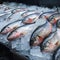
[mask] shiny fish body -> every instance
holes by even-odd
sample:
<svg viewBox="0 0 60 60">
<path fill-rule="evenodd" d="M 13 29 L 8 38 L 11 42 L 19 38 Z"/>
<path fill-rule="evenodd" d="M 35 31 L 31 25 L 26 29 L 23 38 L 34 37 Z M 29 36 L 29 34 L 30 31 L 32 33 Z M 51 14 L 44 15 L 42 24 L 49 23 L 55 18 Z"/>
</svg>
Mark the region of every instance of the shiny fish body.
<svg viewBox="0 0 60 60">
<path fill-rule="evenodd" d="M 60 60 L 60 45 L 56 50 L 55 52 L 54 50 L 54 53 L 52 57 L 52 60 Z"/>
<path fill-rule="evenodd" d="M 44 41 L 42 44 L 42 51 L 47 52 L 53 52 L 58 48 L 60 44 L 60 39 L 59 41 L 57 34 L 56 36 L 57 33 L 55 31 L 55 33 L 50 36 L 50 37 L 45 40 Z"/>
<path fill-rule="evenodd" d="M 37 28 L 32 34 L 31 36 L 30 43 L 31 46 L 35 46 L 39 45 L 43 42 L 44 38 L 46 38 L 52 31 L 52 26 L 48 21 L 46 24 L 41 27 Z"/>
<path fill-rule="evenodd" d="M 20 38 L 29 33 L 29 31 L 33 30 L 32 29 L 32 26 L 33 24 L 29 25 L 26 25 L 19 27 L 10 33 L 7 38 L 10 42 L 11 41 L 17 38 Z"/>
<path fill-rule="evenodd" d="M 39 18 L 40 13 L 39 15 L 39 13 L 33 13 L 35 14 L 31 14 L 24 18 L 24 20 L 22 22 L 25 24 L 35 23 Z"/>
<path fill-rule="evenodd" d="M 29 10 L 24 13 L 20 15 L 23 17 L 25 17 L 31 14 L 38 13 L 34 10 Z"/>
<path fill-rule="evenodd" d="M 24 24 L 21 23 L 21 20 L 18 20 L 13 22 L 8 24 L 2 28 L 0 33 L 3 34 L 5 34 L 12 31 L 18 27 Z"/>
<path fill-rule="evenodd" d="M 57 12 L 58 11 L 50 11 L 46 12 L 43 12 L 39 17 L 39 18 L 43 16 L 44 17 L 47 19 L 49 19 L 49 17 L 53 14 Z"/>
<path fill-rule="evenodd" d="M 52 24 L 56 24 L 59 19 L 60 19 L 60 13 L 55 13 L 50 16 L 48 21 Z"/>
</svg>

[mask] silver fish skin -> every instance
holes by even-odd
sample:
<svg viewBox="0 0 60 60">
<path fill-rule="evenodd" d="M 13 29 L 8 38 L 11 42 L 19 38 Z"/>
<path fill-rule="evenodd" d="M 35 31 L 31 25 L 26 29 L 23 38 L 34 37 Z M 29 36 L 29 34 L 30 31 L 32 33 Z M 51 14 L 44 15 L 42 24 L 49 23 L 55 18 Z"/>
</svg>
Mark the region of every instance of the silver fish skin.
<svg viewBox="0 0 60 60">
<path fill-rule="evenodd" d="M 29 10 L 24 13 L 20 15 L 23 17 L 25 17 L 31 14 L 37 13 L 37 11 L 33 10 Z"/>
<path fill-rule="evenodd" d="M 60 45 L 60 40 L 58 39 L 57 32 L 53 33 L 53 34 L 49 36 L 50 37 L 45 40 L 44 41 L 42 44 L 43 49 L 42 50 L 42 51 L 47 52 L 54 52 Z"/>
<path fill-rule="evenodd" d="M 27 16 L 26 16 L 22 22 L 25 24 L 35 23 L 39 18 L 40 13 L 33 13 L 35 14 L 31 14 Z"/>
<path fill-rule="evenodd" d="M 12 31 L 18 27 L 23 25 L 21 22 L 21 20 L 18 20 L 13 22 L 8 24 L 1 29 L 0 33 L 3 34 L 7 34 L 7 33 Z"/>
<path fill-rule="evenodd" d="M 48 21 L 46 24 L 41 27 L 40 27 L 34 31 L 32 35 L 31 36 L 30 42 L 30 46 L 37 46 L 41 44 L 43 42 L 44 38 L 46 38 L 52 31 L 52 26 Z"/>
<path fill-rule="evenodd" d="M 20 38 L 31 32 L 33 30 L 32 26 L 35 24 L 30 24 L 32 25 L 26 25 L 19 27 L 10 33 L 7 38 L 9 41 L 15 40 L 16 38 Z"/>
</svg>

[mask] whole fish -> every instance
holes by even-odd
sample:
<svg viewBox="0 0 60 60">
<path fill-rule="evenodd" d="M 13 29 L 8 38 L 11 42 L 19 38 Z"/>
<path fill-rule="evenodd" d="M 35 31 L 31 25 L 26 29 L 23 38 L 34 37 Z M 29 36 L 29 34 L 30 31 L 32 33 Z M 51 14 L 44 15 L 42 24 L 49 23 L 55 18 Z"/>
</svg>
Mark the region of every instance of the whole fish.
<svg viewBox="0 0 60 60">
<path fill-rule="evenodd" d="M 41 46 L 42 46 L 41 49 L 42 47 L 42 51 L 47 52 L 53 52 L 59 47 L 60 43 L 60 41 L 58 37 L 56 32 L 51 35 L 46 39 L 44 41 Z"/>
<path fill-rule="evenodd" d="M 25 17 L 24 20 L 21 21 L 25 24 L 35 23 L 39 18 L 39 15 L 41 14 L 38 13 L 33 13 L 35 14 L 31 14 Z"/>
<path fill-rule="evenodd" d="M 5 34 L 12 31 L 18 27 L 23 25 L 21 22 L 21 20 L 16 20 L 18 21 L 15 21 L 11 23 L 8 24 L 2 28 L 0 32 L 1 34 Z"/>
<path fill-rule="evenodd" d="M 60 45 L 54 52 L 52 58 L 52 60 L 60 60 Z"/>
<path fill-rule="evenodd" d="M 30 41 L 30 46 L 35 46 L 40 45 L 43 41 L 52 31 L 52 25 L 48 22 L 41 27 L 39 27 L 32 33 Z"/>
<path fill-rule="evenodd" d="M 27 25 L 21 26 L 16 29 L 9 34 L 7 38 L 10 42 L 11 41 L 17 38 L 20 38 L 31 32 L 33 29 L 33 27 L 31 27 L 35 24 L 29 24 L 31 25 Z"/>
<path fill-rule="evenodd" d="M 59 19 L 60 19 L 60 13 L 55 13 L 50 16 L 48 21 L 52 24 L 56 24 Z"/>
<path fill-rule="evenodd" d="M 33 10 L 28 10 L 22 14 L 20 15 L 23 17 L 25 17 L 31 14 L 37 13 L 37 11 Z"/>
</svg>

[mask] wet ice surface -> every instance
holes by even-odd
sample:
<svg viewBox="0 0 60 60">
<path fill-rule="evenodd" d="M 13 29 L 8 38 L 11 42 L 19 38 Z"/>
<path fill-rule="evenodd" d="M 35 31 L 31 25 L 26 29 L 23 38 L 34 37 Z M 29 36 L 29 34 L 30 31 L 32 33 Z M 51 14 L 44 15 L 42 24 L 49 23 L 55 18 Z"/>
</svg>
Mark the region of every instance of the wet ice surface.
<svg viewBox="0 0 60 60">
<path fill-rule="evenodd" d="M 10 42 L 7 40 L 7 35 L 9 34 L 3 35 L 0 34 L 0 42 L 5 43 L 11 43 L 12 48 L 11 46 L 12 49 L 16 49 L 18 54 L 23 54 L 29 56 L 31 60 L 51 60 L 51 54 L 47 53 L 43 53 L 40 51 L 40 47 L 36 46 L 38 47 L 34 47 L 31 49 L 29 45 L 29 42 L 31 34 L 30 32 L 29 34 L 23 37 Z M 29 10 L 36 10 L 41 13 L 44 12 L 50 11 L 54 11 L 54 9 L 50 9 L 46 7 L 47 8 L 43 7 L 33 6 L 28 6 L 24 4 L 20 3 L 20 4 L 15 3 L 11 2 L 13 3 L 6 3 L 2 4 L 2 6 L 0 7 L 4 6 L 7 7 L 7 4 L 9 8 L 10 6 L 11 10 L 12 10 L 18 7 L 19 8 L 23 7 L 21 8 L 27 8 Z M 10 15 L 11 15 L 11 11 L 10 10 L 8 14 L 8 11 L 6 15 L 1 16 L 0 17 L 0 32 L 2 28 L 6 25 L 12 22 L 17 20 L 18 19 L 22 19 L 22 16 L 21 18 L 20 13 L 14 14 L 11 18 L 13 19 L 7 20 Z M 38 21 L 37 22 L 35 26 L 36 26 L 36 27 L 45 23 L 47 21 L 42 18 Z M 0 12 L 1 14 L 2 15 L 2 13 L 5 11 L 3 10 L 5 9 L 1 8 Z M 58 33 L 59 33 L 59 32 L 58 31 Z"/>
</svg>

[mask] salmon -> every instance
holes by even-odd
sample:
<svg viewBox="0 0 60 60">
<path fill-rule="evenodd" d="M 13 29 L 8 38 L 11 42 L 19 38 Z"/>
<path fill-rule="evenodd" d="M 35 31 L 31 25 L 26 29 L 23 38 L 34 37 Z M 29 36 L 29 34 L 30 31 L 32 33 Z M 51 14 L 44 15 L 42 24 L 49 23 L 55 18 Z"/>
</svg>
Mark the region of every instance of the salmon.
<svg viewBox="0 0 60 60">
<path fill-rule="evenodd" d="M 59 41 L 56 31 L 55 33 L 49 36 L 50 37 L 45 40 L 44 41 L 42 44 L 43 49 L 42 50 L 42 51 L 47 52 L 54 52 L 58 47 L 59 45 L 60 47 L 60 39 Z"/>
<path fill-rule="evenodd" d="M 41 27 L 39 27 L 35 30 L 31 36 L 30 43 L 31 46 L 37 46 L 41 44 L 43 42 L 44 38 L 46 38 L 52 31 L 52 26 L 48 21 L 46 24 Z"/>
</svg>

